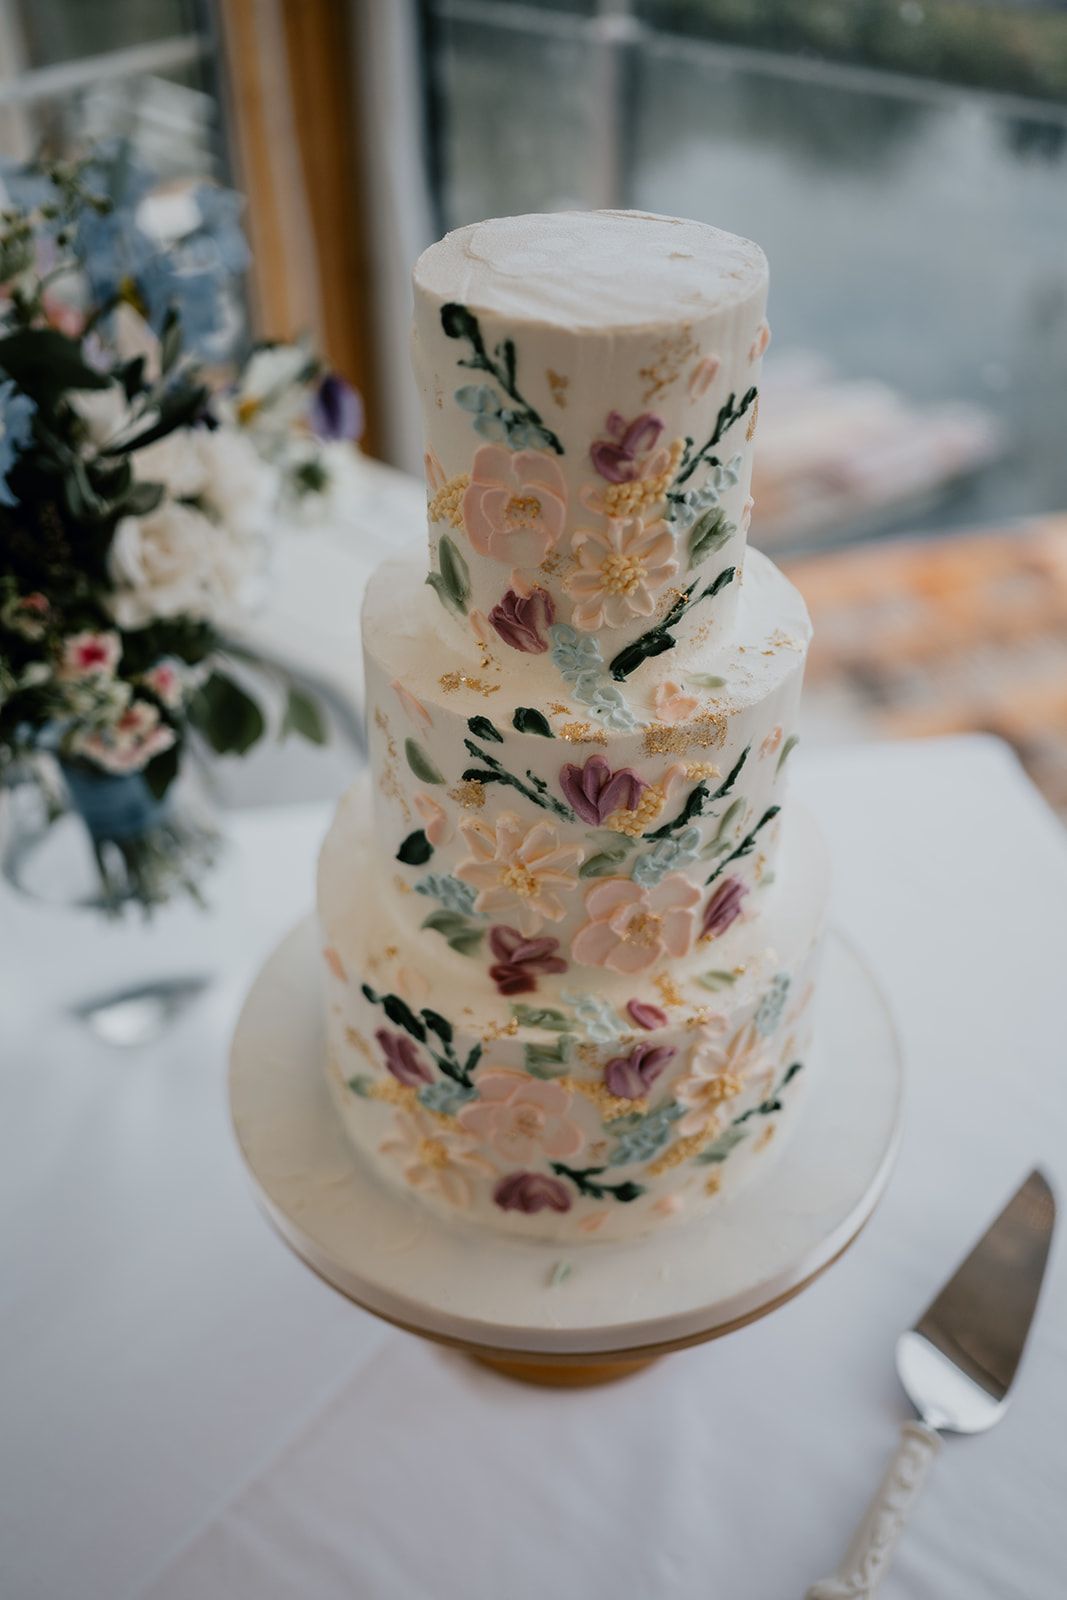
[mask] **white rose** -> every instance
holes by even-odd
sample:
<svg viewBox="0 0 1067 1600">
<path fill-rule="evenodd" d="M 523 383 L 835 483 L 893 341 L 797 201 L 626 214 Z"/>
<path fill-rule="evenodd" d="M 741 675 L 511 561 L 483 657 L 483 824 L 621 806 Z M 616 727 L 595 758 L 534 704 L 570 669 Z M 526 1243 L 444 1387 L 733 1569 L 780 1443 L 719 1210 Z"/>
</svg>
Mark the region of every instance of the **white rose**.
<svg viewBox="0 0 1067 1600">
<path fill-rule="evenodd" d="M 200 494 L 206 510 L 231 531 L 250 539 L 263 538 L 273 522 L 279 491 L 279 475 L 276 468 L 262 458 L 250 442 L 232 429 L 222 427 L 214 430 L 198 430 L 195 435 L 203 476 Z"/>
<path fill-rule="evenodd" d="M 218 619 L 237 602 L 242 582 L 255 565 L 254 550 L 249 541 L 226 526 L 218 527 L 198 511 L 177 503 L 165 502 L 148 516 L 123 519 L 116 529 L 109 554 L 109 569 L 114 588 L 110 610 L 120 626 L 129 629 L 141 627 L 160 617 L 188 616 L 199 619 Z"/>
<path fill-rule="evenodd" d="M 204 491 L 205 475 L 203 462 L 197 439 L 200 430 L 179 429 L 135 452 L 131 458 L 138 480 L 163 485 L 170 496 L 176 499 L 189 499 L 197 497 Z"/>
</svg>

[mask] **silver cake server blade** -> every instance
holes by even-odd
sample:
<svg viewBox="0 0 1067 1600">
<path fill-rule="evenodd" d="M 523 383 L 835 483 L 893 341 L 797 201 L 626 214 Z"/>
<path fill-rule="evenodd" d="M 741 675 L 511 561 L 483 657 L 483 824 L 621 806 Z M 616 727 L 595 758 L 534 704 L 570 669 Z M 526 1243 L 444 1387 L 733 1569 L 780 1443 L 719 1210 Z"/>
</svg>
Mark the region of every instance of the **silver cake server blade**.
<svg viewBox="0 0 1067 1600">
<path fill-rule="evenodd" d="M 810 1587 L 806 1600 L 870 1600 L 886 1574 L 905 1519 L 940 1448 L 940 1430 L 974 1434 L 990 1427 L 1003 1415 L 1033 1319 L 1048 1259 L 1056 1213 L 1055 1198 L 1044 1175 L 1035 1168 L 914 1325 L 897 1343 L 897 1366 L 901 1381 L 922 1421 L 905 1423 L 898 1449 L 837 1574 Z"/>
</svg>

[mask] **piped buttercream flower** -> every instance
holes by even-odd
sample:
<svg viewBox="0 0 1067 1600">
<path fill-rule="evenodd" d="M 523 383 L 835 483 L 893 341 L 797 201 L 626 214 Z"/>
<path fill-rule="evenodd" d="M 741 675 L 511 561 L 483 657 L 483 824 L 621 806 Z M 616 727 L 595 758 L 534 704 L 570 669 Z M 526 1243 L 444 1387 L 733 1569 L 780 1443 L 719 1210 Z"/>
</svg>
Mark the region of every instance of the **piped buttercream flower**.
<svg viewBox="0 0 1067 1600">
<path fill-rule="evenodd" d="M 599 880 L 588 889 L 584 903 L 590 920 L 576 933 L 571 950 L 574 960 L 587 965 L 603 967 L 622 973 L 640 972 L 666 957 L 681 958 L 689 951 L 693 936 L 694 908 L 700 900 L 700 891 L 680 874 L 672 874 L 650 889 L 622 877 Z"/>
<path fill-rule="evenodd" d="M 579 818 L 593 827 L 598 827 L 617 811 L 635 809 L 649 783 L 628 766 L 612 771 L 604 756 L 592 755 L 582 766 L 569 762 L 561 768 L 559 776 L 560 789 Z"/>
<path fill-rule="evenodd" d="M 484 1142 L 496 1155 L 511 1163 L 525 1166 L 541 1156 L 557 1159 L 573 1156 L 584 1146 L 585 1138 L 580 1126 L 567 1116 L 573 1097 L 570 1089 L 557 1082 L 534 1078 L 525 1073 L 504 1068 L 489 1068 L 476 1078 L 478 1099 L 463 1106 L 456 1118 L 462 1128 Z"/>
<path fill-rule="evenodd" d="M 737 1030 L 725 1045 L 715 1038 L 712 1028 L 703 1029 L 691 1055 L 688 1073 L 673 1086 L 677 1102 L 685 1108 L 685 1113 L 676 1125 L 682 1138 L 704 1132 L 710 1134 L 716 1131 L 720 1122 L 719 1108 L 739 1095 L 749 1078 L 759 1071 L 764 1064 L 764 1045 L 755 1023 L 750 1023 Z"/>
<path fill-rule="evenodd" d="M 607 1062 L 604 1069 L 604 1084 L 610 1093 L 620 1098 L 636 1100 L 645 1098 L 656 1081 L 676 1055 L 674 1046 L 655 1046 L 646 1042 L 640 1042 L 625 1056 L 615 1057 Z"/>
<path fill-rule="evenodd" d="M 603 530 L 578 529 L 571 545 L 578 567 L 563 581 L 566 590 L 576 602 L 572 617 L 573 626 L 591 632 L 605 626 L 618 627 L 634 616 L 649 617 L 655 612 L 656 598 L 679 570 L 672 534 L 662 518 L 646 523 L 638 516 L 609 519 Z"/>
<path fill-rule="evenodd" d="M 545 920 L 560 921 L 567 910 L 562 896 L 575 888 L 576 870 L 585 853 L 580 845 L 560 845 L 557 828 L 544 821 L 527 828 L 514 812 L 501 813 L 493 827 L 477 818 L 467 818 L 459 825 L 472 854 L 456 867 L 456 876 L 477 890 L 474 909 L 488 914 L 516 916 L 520 931 L 527 936 L 538 932 Z"/>
<path fill-rule="evenodd" d="M 374 1035 L 384 1056 L 387 1069 L 396 1080 L 407 1087 L 415 1087 L 433 1082 L 433 1075 L 427 1063 L 421 1059 L 413 1041 L 403 1034 L 379 1028 Z"/>
<path fill-rule="evenodd" d="M 659 684 L 655 692 L 653 703 L 655 714 L 658 721 L 665 724 L 674 724 L 686 721 L 693 716 L 699 706 L 699 701 L 696 697 L 686 694 L 678 683 L 671 681 Z"/>
<path fill-rule="evenodd" d="M 502 995 L 536 992 L 538 975 L 562 975 L 567 969 L 567 962 L 560 954 L 559 939 L 550 936 L 526 937 L 516 929 L 505 926 L 495 926 L 489 932 L 489 944 L 496 961 L 489 967 L 489 975 Z"/>
<path fill-rule="evenodd" d="M 475 1179 L 493 1176 L 494 1168 L 469 1137 L 454 1132 L 418 1108 L 397 1111 L 392 1133 L 378 1146 L 381 1153 L 394 1158 L 402 1165 L 404 1178 L 411 1187 L 421 1192 L 438 1195 L 457 1209 L 468 1208 L 473 1197 Z"/>
<path fill-rule="evenodd" d="M 567 1212 L 571 1207 L 570 1193 L 560 1180 L 542 1173 L 517 1172 L 505 1176 L 494 1186 L 493 1195 L 495 1203 L 505 1211 L 514 1210 L 527 1214 L 535 1214 L 546 1208 L 561 1213 Z"/>
<path fill-rule="evenodd" d="M 423 830 L 429 843 L 435 848 L 447 842 L 451 835 L 452 830 L 448 815 L 443 806 L 426 792 L 417 792 L 413 798 L 414 807 L 423 823 Z"/>
<path fill-rule="evenodd" d="M 512 451 L 502 444 L 483 445 L 475 454 L 470 481 L 463 498 L 463 522 L 472 545 L 480 554 L 526 568 L 538 566 L 558 542 L 564 529 L 567 494 L 562 472 L 550 452 L 531 450 Z"/>
<path fill-rule="evenodd" d="M 701 938 L 708 939 L 717 937 L 726 931 L 742 913 L 742 903 L 749 891 L 747 886 L 737 877 L 727 877 L 717 886 L 704 911 L 701 928 Z"/>
<path fill-rule="evenodd" d="M 512 573 L 512 586 L 489 612 L 488 621 L 502 640 L 512 648 L 527 653 L 546 653 L 550 643 L 541 630 L 547 630 L 555 620 L 555 605 L 550 594 L 543 587 L 525 584 L 518 573 Z"/>
</svg>

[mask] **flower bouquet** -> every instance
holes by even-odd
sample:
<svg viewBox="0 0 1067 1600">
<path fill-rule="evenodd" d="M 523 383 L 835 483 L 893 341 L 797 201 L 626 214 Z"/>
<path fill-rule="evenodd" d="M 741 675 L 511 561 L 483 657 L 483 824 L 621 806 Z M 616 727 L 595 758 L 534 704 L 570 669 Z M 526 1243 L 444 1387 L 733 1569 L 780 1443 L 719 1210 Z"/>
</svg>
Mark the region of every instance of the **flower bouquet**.
<svg viewBox="0 0 1067 1600">
<path fill-rule="evenodd" d="M 264 735 L 267 722 L 247 679 L 279 669 L 227 644 L 227 624 L 248 604 L 262 576 L 279 507 L 327 492 L 338 440 L 354 438 L 360 425 L 358 397 L 297 346 L 258 348 L 237 371 L 229 356 L 241 332 L 235 284 L 248 259 L 237 221 L 239 197 L 210 185 L 161 194 L 120 146 L 71 165 L 40 165 L 1 173 L 7 203 L 0 213 L 0 796 L 27 782 L 85 823 L 99 873 L 99 904 L 159 904 L 179 885 L 194 891 L 212 855 L 211 831 L 183 823 L 171 789 L 196 743 L 217 753 L 244 753 Z M 325 730 L 315 702 L 285 678 L 281 729 L 321 743 Z"/>
</svg>

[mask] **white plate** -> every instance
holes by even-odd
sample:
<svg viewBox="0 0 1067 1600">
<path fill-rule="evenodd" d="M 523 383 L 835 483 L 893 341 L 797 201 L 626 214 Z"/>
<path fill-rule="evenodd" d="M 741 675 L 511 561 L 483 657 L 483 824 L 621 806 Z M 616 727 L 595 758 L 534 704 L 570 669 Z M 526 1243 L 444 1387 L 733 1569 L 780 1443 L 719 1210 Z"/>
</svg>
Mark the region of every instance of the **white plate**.
<svg viewBox="0 0 1067 1600">
<path fill-rule="evenodd" d="M 710 1337 L 767 1312 L 805 1286 L 852 1242 L 882 1194 L 896 1153 L 903 1077 L 897 1041 L 885 1002 L 862 960 L 838 933 L 829 934 L 820 975 L 816 1026 L 818 1043 L 803 1097 L 792 1110 L 800 1119 L 781 1152 L 734 1197 L 702 1219 L 665 1227 L 632 1243 L 558 1244 L 520 1240 L 437 1219 L 414 1199 L 385 1186 L 359 1161 L 344 1135 L 325 1080 L 325 1044 L 316 922 L 310 917 L 293 930 L 265 963 L 246 1001 L 231 1046 L 230 1097 L 236 1136 L 266 1211 L 286 1241 L 320 1275 L 363 1308 L 419 1333 L 479 1352 L 550 1356 L 642 1353 Z"/>
</svg>

